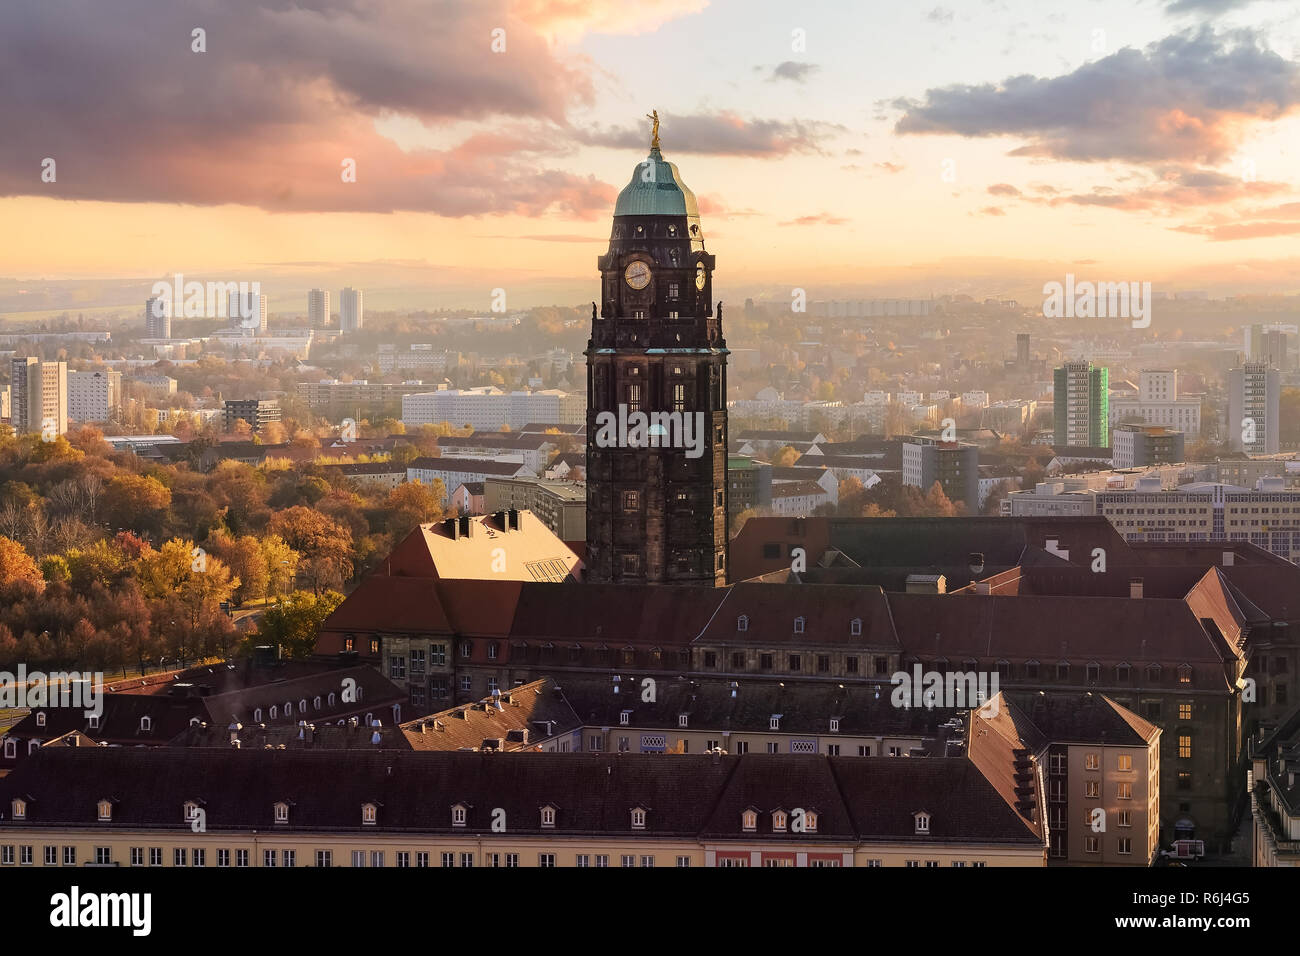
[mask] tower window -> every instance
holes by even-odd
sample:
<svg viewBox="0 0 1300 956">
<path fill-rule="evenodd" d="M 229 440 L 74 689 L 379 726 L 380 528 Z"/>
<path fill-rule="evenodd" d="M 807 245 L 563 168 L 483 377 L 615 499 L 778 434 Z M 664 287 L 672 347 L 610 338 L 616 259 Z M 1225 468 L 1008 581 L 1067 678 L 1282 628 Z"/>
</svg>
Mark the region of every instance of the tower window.
<svg viewBox="0 0 1300 956">
<path fill-rule="evenodd" d="M 641 386 L 636 383 L 627 385 L 627 404 L 630 412 L 639 410 L 641 401 Z"/>
<path fill-rule="evenodd" d="M 668 285 L 668 297 L 671 299 L 677 299 L 679 296 L 679 289 L 680 287 L 678 282 L 670 282 Z"/>
<path fill-rule="evenodd" d="M 673 384 L 673 410 L 679 412 L 685 410 L 686 405 L 685 388 L 685 384 Z"/>
<path fill-rule="evenodd" d="M 639 492 L 635 490 L 623 491 L 623 511 L 636 511 L 639 507 Z"/>
</svg>

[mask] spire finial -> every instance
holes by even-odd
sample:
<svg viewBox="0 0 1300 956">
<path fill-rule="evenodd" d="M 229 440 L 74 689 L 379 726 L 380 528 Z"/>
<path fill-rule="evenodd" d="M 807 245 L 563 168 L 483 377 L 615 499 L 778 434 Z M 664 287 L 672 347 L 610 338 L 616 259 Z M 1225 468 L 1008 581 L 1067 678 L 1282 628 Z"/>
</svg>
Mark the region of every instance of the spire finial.
<svg viewBox="0 0 1300 956">
<path fill-rule="evenodd" d="M 646 118 L 652 120 L 652 128 L 651 149 L 660 149 L 659 132 L 660 123 L 657 110 L 653 110 L 651 114 L 646 114 Z"/>
</svg>

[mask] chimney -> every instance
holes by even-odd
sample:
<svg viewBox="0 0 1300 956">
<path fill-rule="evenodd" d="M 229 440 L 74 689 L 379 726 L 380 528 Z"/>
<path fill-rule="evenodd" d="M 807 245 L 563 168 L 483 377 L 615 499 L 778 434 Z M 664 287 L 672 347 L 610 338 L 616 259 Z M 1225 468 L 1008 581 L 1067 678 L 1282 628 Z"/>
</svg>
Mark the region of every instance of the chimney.
<svg viewBox="0 0 1300 956">
<path fill-rule="evenodd" d="M 986 580 L 976 581 L 976 594 L 988 596 L 991 592 L 990 582 Z"/>
<path fill-rule="evenodd" d="M 472 525 L 471 520 L 471 516 L 467 515 L 462 515 L 455 519 L 459 522 L 460 528 L 460 537 L 470 537 Z"/>
<path fill-rule="evenodd" d="M 1129 583 L 1130 585 L 1130 598 L 1137 599 L 1142 599 L 1144 596 L 1144 582 L 1142 578 L 1131 578 Z"/>
<path fill-rule="evenodd" d="M 1235 552 L 1231 551 L 1224 551 L 1222 554 L 1222 566 L 1227 567 L 1234 567 Z"/>
</svg>

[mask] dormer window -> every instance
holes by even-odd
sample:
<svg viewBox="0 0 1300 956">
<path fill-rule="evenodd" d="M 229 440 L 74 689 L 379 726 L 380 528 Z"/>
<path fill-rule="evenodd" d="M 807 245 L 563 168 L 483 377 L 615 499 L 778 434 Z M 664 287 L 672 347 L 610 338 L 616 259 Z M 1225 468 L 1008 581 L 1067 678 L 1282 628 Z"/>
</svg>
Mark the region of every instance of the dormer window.
<svg viewBox="0 0 1300 956">
<path fill-rule="evenodd" d="M 737 632 L 744 632 L 748 630 L 749 620 L 748 615 L 740 615 L 737 619 Z"/>
<path fill-rule="evenodd" d="M 862 622 L 860 618 L 853 618 L 850 623 L 850 631 L 852 636 L 860 636 L 862 633 Z"/>
<path fill-rule="evenodd" d="M 742 829 L 747 832 L 752 832 L 756 831 L 757 825 L 757 812 L 752 809 L 746 809 L 742 815 Z"/>
<path fill-rule="evenodd" d="M 88 718 L 88 729 L 98 729 L 100 724 L 99 725 L 100 717 L 97 715 L 90 715 Z"/>
<path fill-rule="evenodd" d="M 775 810 L 772 814 L 772 826 L 773 832 L 785 832 L 787 829 L 787 823 L 788 817 L 785 811 L 781 810 Z"/>
<path fill-rule="evenodd" d="M 261 708 L 256 708 L 254 711 L 253 718 L 255 723 L 259 723 L 262 722 L 263 716 L 263 712 Z M 331 694 L 331 699 L 333 696 Z"/>
<path fill-rule="evenodd" d="M 112 816 L 112 801 L 105 799 L 101 799 L 97 805 L 97 818 L 99 822 L 111 822 Z"/>
<path fill-rule="evenodd" d="M 328 695 L 327 700 L 328 706 L 332 708 L 336 705 L 336 694 L 332 692 Z"/>
<path fill-rule="evenodd" d="M 794 619 L 794 633 L 801 634 L 805 632 L 805 618 L 801 616 Z"/>
<path fill-rule="evenodd" d="M 913 814 L 914 818 L 914 833 L 927 836 L 930 832 L 930 826 L 931 818 L 929 813 L 924 811 L 920 811 Z"/>
<path fill-rule="evenodd" d="M 278 715 L 278 708 L 276 705 L 272 705 L 269 710 L 269 716 L 271 720 L 275 720 Z"/>
<path fill-rule="evenodd" d="M 42 711 L 36 713 L 36 726 L 41 727 L 46 727 L 46 714 Z"/>
<path fill-rule="evenodd" d="M 13 738 L 6 738 L 4 741 L 4 755 L 5 759 L 15 759 L 17 755 L 17 740 Z"/>
<path fill-rule="evenodd" d="M 315 710 L 321 710 L 322 699 L 319 695 L 313 698 L 313 706 Z"/>
<path fill-rule="evenodd" d="M 679 722 L 678 724 L 679 728 L 686 728 L 688 725 L 688 714 L 679 714 Z"/>
<path fill-rule="evenodd" d="M 554 828 L 556 821 L 556 808 L 552 806 L 548 805 L 541 808 L 541 826 L 544 828 Z"/>
<path fill-rule="evenodd" d="M 377 818 L 377 805 L 373 803 L 367 802 L 362 805 L 362 824 L 372 826 L 376 824 Z"/>
<path fill-rule="evenodd" d="M 12 819 L 17 820 L 26 820 L 27 806 L 26 801 L 20 798 L 14 798 L 11 805 L 12 813 Z"/>
<path fill-rule="evenodd" d="M 769 730 L 780 730 L 780 722 L 782 715 L 776 714 L 770 715 L 769 726 Z"/>
<path fill-rule="evenodd" d="M 289 820 L 289 805 L 285 802 L 281 801 L 274 804 L 274 822 L 277 824 L 287 824 Z"/>
<path fill-rule="evenodd" d="M 465 827 L 467 819 L 467 806 L 458 804 L 452 807 L 452 823 L 454 827 Z"/>
<path fill-rule="evenodd" d="M 183 821 L 188 824 L 192 823 L 197 818 L 199 811 L 199 807 L 196 801 L 186 801 L 183 805 Z"/>
<path fill-rule="evenodd" d="M 829 719 L 829 730 L 833 733 L 838 733 L 840 729 L 840 719 L 837 717 L 833 717 Z"/>
<path fill-rule="evenodd" d="M 301 699 L 299 702 L 299 711 L 301 714 L 305 714 L 307 710 L 307 703 L 305 699 Z"/>
<path fill-rule="evenodd" d="M 146 716 L 140 718 L 140 723 L 139 727 L 142 732 L 149 732 L 152 728 L 152 721 L 150 717 Z"/>
<path fill-rule="evenodd" d="M 640 807 L 632 808 L 631 815 L 631 825 L 633 829 L 645 829 L 646 819 L 646 810 Z"/>
<path fill-rule="evenodd" d="M 631 711 L 625 710 L 620 712 L 619 721 L 621 726 L 629 726 Z"/>
<path fill-rule="evenodd" d="M 817 832 L 818 820 L 818 814 L 812 810 L 807 810 L 804 815 L 805 831 L 811 833 Z"/>
<path fill-rule="evenodd" d="M 1177 669 L 1178 678 L 1178 682 L 1182 684 L 1190 684 L 1192 681 L 1192 676 L 1193 670 L 1191 666 L 1186 664 L 1180 664 Z"/>
<path fill-rule="evenodd" d="M 284 705 L 284 713 L 286 717 L 292 716 L 293 712 L 293 707 L 292 702 L 286 701 Z"/>
</svg>

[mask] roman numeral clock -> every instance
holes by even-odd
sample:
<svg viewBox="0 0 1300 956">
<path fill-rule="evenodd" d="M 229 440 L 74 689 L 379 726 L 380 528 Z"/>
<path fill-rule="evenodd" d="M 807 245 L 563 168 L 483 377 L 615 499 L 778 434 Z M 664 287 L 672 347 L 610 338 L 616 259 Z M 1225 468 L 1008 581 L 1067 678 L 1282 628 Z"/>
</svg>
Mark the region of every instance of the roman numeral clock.
<svg viewBox="0 0 1300 956">
<path fill-rule="evenodd" d="M 616 200 L 608 251 L 596 261 L 601 274 L 600 305 L 593 303 L 591 333 L 586 353 L 588 381 L 587 462 L 587 580 L 605 583 L 726 584 L 727 567 L 727 481 L 726 344 L 722 334 L 722 303 L 715 312 L 711 300 L 715 257 L 706 251 L 696 198 L 677 170 L 661 153 L 656 112 L 650 150 Z M 698 448 L 673 447 L 667 434 L 657 443 L 597 440 L 599 415 L 678 413 L 675 419 L 699 424 Z"/>
</svg>

